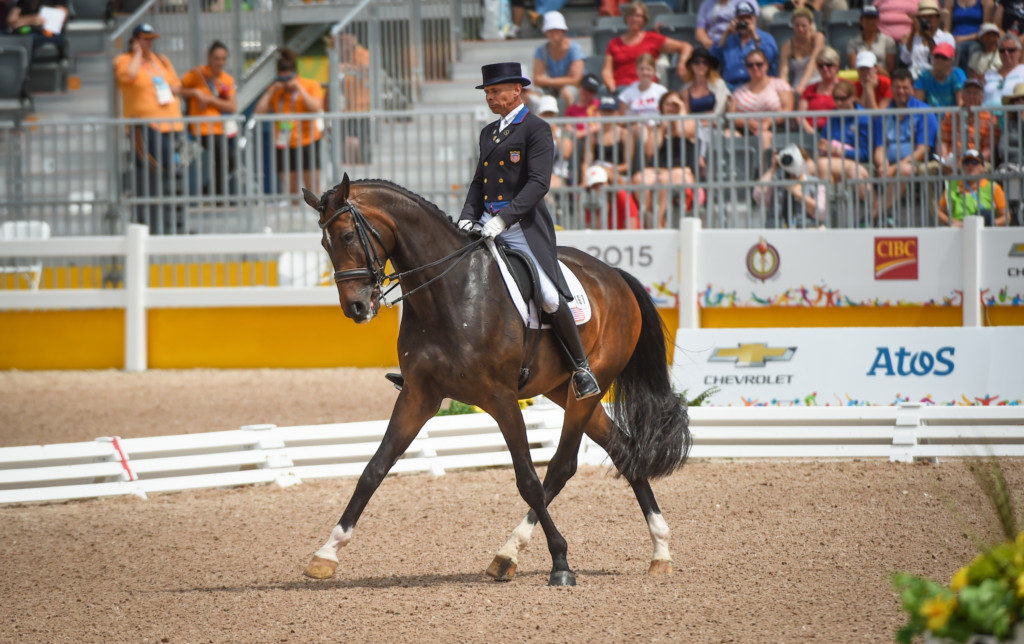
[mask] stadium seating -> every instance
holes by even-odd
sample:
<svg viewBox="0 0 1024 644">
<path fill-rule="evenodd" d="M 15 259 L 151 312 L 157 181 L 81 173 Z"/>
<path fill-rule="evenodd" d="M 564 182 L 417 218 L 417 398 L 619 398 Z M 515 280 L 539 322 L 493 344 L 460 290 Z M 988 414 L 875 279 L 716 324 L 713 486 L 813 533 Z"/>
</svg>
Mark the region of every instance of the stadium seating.
<svg viewBox="0 0 1024 644">
<path fill-rule="evenodd" d="M 110 20 L 108 0 L 70 0 L 69 5 L 71 16 L 65 27 L 65 37 L 68 43 L 69 55 L 106 51 L 106 35 Z"/>
<path fill-rule="evenodd" d="M 20 46 L 14 47 L 0 42 L 0 121 L 12 120 L 18 122 L 30 111 L 31 103 L 26 84 L 28 65 L 28 52 Z"/>
<path fill-rule="evenodd" d="M 839 53 L 843 68 L 847 66 L 846 46 L 849 41 L 860 34 L 860 10 L 845 10 L 833 11 L 829 17 L 826 29 L 827 43 Z"/>
</svg>

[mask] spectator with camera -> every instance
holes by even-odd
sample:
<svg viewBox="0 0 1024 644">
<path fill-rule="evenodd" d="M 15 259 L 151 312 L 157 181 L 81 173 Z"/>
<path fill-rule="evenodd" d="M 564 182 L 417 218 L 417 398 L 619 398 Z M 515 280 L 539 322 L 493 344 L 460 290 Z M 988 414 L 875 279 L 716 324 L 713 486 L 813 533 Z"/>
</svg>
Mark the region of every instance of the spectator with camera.
<svg viewBox="0 0 1024 644">
<path fill-rule="evenodd" d="M 609 91 L 615 92 L 637 80 L 636 63 L 640 56 L 646 53 L 656 58 L 661 54 L 680 54 L 676 72 L 682 77 L 685 69 L 685 63 L 694 48 L 688 43 L 663 36 L 656 31 L 644 31 L 649 19 L 649 12 L 644 2 L 636 0 L 625 7 L 622 14 L 627 30 L 625 34 L 613 38 L 608 44 L 601 73 L 602 78 Z"/>
<path fill-rule="evenodd" d="M 879 8 L 874 5 L 866 5 L 861 9 L 860 20 L 860 34 L 847 42 L 846 54 L 848 67 L 856 69 L 857 54 L 862 51 L 869 51 L 874 54 L 880 71 L 887 74 L 896 68 L 897 58 L 897 44 L 893 38 L 879 29 Z"/>
<path fill-rule="evenodd" d="M 276 166 L 283 184 L 286 171 L 288 177 L 287 188 L 292 196 L 298 192 L 300 172 L 304 186 L 319 186 L 318 164 L 319 147 L 322 131 L 316 119 L 304 115 L 314 115 L 323 111 L 323 88 L 314 80 L 301 77 L 297 74 L 296 53 L 284 47 L 280 52 L 277 64 L 277 77 L 256 103 L 255 112 L 259 114 L 276 114 L 283 117 L 274 123 L 274 140 L 276 148 Z"/>
<path fill-rule="evenodd" d="M 731 91 L 752 79 L 745 63 L 747 55 L 756 50 L 761 52 L 767 63 L 766 72 L 771 76 L 775 76 L 778 68 L 779 50 L 773 37 L 768 33 L 757 28 L 756 18 L 757 12 L 750 0 L 743 0 L 736 6 L 736 16 L 711 50 L 712 54 L 718 59 L 724 80 Z"/>
<path fill-rule="evenodd" d="M 865 113 L 865 108 L 856 102 L 855 86 L 847 80 L 838 80 L 831 91 L 836 110 L 856 110 L 862 113 L 853 116 L 843 115 L 834 115 L 828 118 L 826 123 L 818 129 L 820 136 L 818 143 L 819 157 L 817 162 L 818 176 L 831 178 L 833 184 L 846 180 L 857 180 L 856 189 L 863 203 L 869 203 L 870 190 L 866 182 L 871 176 L 867 166 L 871 161 L 874 143 L 881 141 L 880 120 Z"/>
<path fill-rule="evenodd" d="M 228 57 L 228 47 L 221 41 L 214 41 L 208 50 L 207 63 L 191 70 L 182 77 L 182 96 L 187 98 L 189 116 L 218 117 L 232 114 L 236 111 L 235 81 L 225 70 Z M 225 194 L 229 186 L 228 182 L 235 169 L 235 140 L 238 130 L 236 121 L 206 121 L 192 124 L 190 130 L 213 160 L 213 181 L 205 186 L 208 192 L 219 195 Z"/>
<path fill-rule="evenodd" d="M 793 88 L 794 93 L 799 96 L 808 86 L 821 80 L 817 65 L 818 56 L 825 47 L 825 36 L 816 30 L 813 12 L 803 6 L 792 13 L 791 24 L 794 34 L 793 38 L 783 43 L 780 52 L 779 77 L 785 79 Z"/>
<path fill-rule="evenodd" d="M 747 54 L 744 63 L 750 77 L 749 81 L 733 91 L 729 112 L 742 114 L 747 113 L 768 113 L 789 112 L 793 110 L 794 100 L 792 89 L 786 81 L 770 75 L 767 55 L 760 50 L 753 50 Z M 785 118 L 768 116 L 756 118 L 740 118 L 733 121 L 737 128 L 759 137 L 762 150 L 771 149 L 772 132 L 776 123 L 782 123 Z"/>
<path fill-rule="evenodd" d="M 551 11 L 543 15 L 543 32 L 548 41 L 536 48 L 534 58 L 532 85 L 539 91 L 560 98 L 566 106 L 575 101 L 575 89 L 583 76 L 585 55 L 581 46 L 567 36 L 568 28 L 564 17 L 559 11 Z"/>
<path fill-rule="evenodd" d="M 857 54 L 855 62 L 858 78 L 854 85 L 856 98 L 859 104 L 868 109 L 886 109 L 892 102 L 891 82 L 890 78 L 880 72 L 875 54 L 867 50 L 863 50 Z"/>
<path fill-rule="evenodd" d="M 755 204 L 761 206 L 765 215 L 765 228 L 804 228 L 825 225 L 828 219 L 828 207 L 827 190 L 824 182 L 818 181 L 814 164 L 809 154 L 793 143 L 772 155 L 770 168 L 759 178 L 762 185 L 777 180 L 786 180 L 787 184 L 780 189 L 772 186 L 753 188 L 752 197 Z"/>
<path fill-rule="evenodd" d="M 969 176 L 965 181 L 948 181 L 938 204 L 938 219 L 940 224 L 962 228 L 965 216 L 979 216 L 983 218 L 986 226 L 1005 226 L 1008 222 L 1006 197 L 1000 183 L 992 182 L 981 176 L 986 172 L 984 159 L 976 149 L 967 149 L 961 158 L 961 172 Z"/>
<path fill-rule="evenodd" d="M 703 0 L 699 8 L 697 17 L 695 37 L 700 46 L 710 50 L 717 43 L 733 21 L 736 14 L 736 8 L 740 2 L 749 2 L 749 0 Z M 756 16 L 758 5 L 752 4 Z"/>
<path fill-rule="evenodd" d="M 900 59 L 903 64 L 909 67 L 912 75 L 916 79 L 923 71 L 932 69 L 931 54 L 937 44 L 946 43 L 955 49 L 956 44 L 952 34 L 941 29 L 941 13 L 937 0 L 919 0 L 916 14 L 913 17 L 912 30 L 905 38 L 900 47 Z"/>
<path fill-rule="evenodd" d="M 879 177 L 892 178 L 913 176 L 918 165 L 925 161 L 934 144 L 938 129 L 938 121 L 934 114 L 925 112 L 909 114 L 889 114 L 881 116 L 881 137 L 874 151 L 875 164 Z M 927 104 L 913 97 L 913 80 L 908 70 L 897 68 L 892 77 L 893 109 L 928 108 Z M 896 182 L 897 190 L 886 190 L 885 208 L 890 208 L 906 189 L 906 182 Z"/>
<path fill-rule="evenodd" d="M 955 55 L 954 47 L 946 43 L 939 43 L 932 51 L 932 69 L 922 71 L 915 81 L 915 94 L 918 99 L 934 107 L 953 106 L 960 106 L 962 102 L 962 91 L 966 77 L 963 70 L 954 66 L 953 59 Z"/>
</svg>

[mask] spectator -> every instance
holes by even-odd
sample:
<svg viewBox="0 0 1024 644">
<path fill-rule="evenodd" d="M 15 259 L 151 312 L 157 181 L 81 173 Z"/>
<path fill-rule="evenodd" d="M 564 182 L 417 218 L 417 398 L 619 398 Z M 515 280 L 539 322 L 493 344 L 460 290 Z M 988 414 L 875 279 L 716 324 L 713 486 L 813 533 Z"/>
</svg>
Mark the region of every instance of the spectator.
<svg viewBox="0 0 1024 644">
<path fill-rule="evenodd" d="M 813 12 L 803 6 L 793 12 L 791 19 L 794 37 L 782 44 L 779 59 L 779 77 L 785 79 L 793 88 L 795 95 L 801 95 L 808 85 L 821 81 L 817 66 L 818 56 L 825 46 L 825 36 L 816 30 Z"/>
<path fill-rule="evenodd" d="M 633 176 L 633 183 L 645 185 L 664 184 L 692 184 L 696 181 L 692 169 L 696 154 L 693 145 L 686 139 L 682 119 L 675 118 L 670 120 L 661 120 L 653 130 L 652 135 L 645 139 L 645 155 L 657 161 L 653 166 L 643 168 Z M 668 223 L 666 215 L 669 198 L 667 189 L 659 189 L 657 195 L 657 203 L 652 205 L 652 191 L 645 191 L 643 199 L 645 210 L 656 213 L 656 226 L 663 229 Z M 684 113 L 684 105 L 682 97 L 677 92 L 668 92 L 661 97 L 658 107 L 660 114 L 668 116 L 678 116 Z M 693 203 L 693 191 L 691 187 L 685 189 L 686 199 L 686 209 L 691 210 Z"/>
<path fill-rule="evenodd" d="M 768 60 L 764 52 L 754 49 L 745 57 L 745 65 L 750 76 L 750 81 L 736 89 L 733 93 L 729 111 L 736 113 L 756 113 L 789 112 L 793 110 L 794 100 L 792 90 L 787 82 L 771 75 L 768 70 Z M 771 147 L 772 133 L 776 121 L 783 122 L 782 118 L 760 117 L 734 120 L 735 125 L 760 138 L 762 149 L 766 150 Z"/>
<path fill-rule="evenodd" d="M 881 32 L 893 38 L 896 43 L 901 43 L 913 29 L 913 15 L 918 5 L 918 0 L 874 0 L 873 5 L 879 10 L 879 28 Z M 884 61 L 886 58 L 878 58 Z"/>
<path fill-rule="evenodd" d="M 677 72 L 681 78 L 685 69 L 685 63 L 694 48 L 688 43 L 666 37 L 655 31 L 643 31 L 649 20 L 649 14 L 645 4 L 638 0 L 626 6 L 622 16 L 627 28 L 626 33 L 611 40 L 608 45 L 601 74 L 606 86 L 613 92 L 636 81 L 636 65 L 638 58 L 646 52 L 656 58 L 660 54 L 679 53 Z"/>
<path fill-rule="evenodd" d="M 352 33 L 342 31 L 337 40 L 339 60 L 339 69 L 340 83 L 344 105 L 339 105 L 337 111 L 352 113 L 364 113 L 370 111 L 370 90 L 369 86 L 370 60 L 369 52 Z M 343 118 L 339 123 L 344 144 L 342 163 L 369 163 L 370 149 L 368 143 L 370 135 L 370 118 L 363 116 Z M 327 47 L 333 47 L 337 44 L 331 37 L 327 37 Z"/>
<path fill-rule="evenodd" d="M 1024 177 L 1024 117 L 1024 112 L 1019 107 L 1014 110 L 1008 110 L 1004 112 L 1005 121 L 1003 125 L 999 139 L 999 151 L 1002 162 L 1000 169 L 1004 171 L 1012 171 L 1020 177 Z M 1024 106 L 1024 81 L 1017 84 L 1009 94 L 1003 97 L 1003 104 L 1009 106 Z"/>
<path fill-rule="evenodd" d="M 818 128 L 821 133 L 819 141 L 818 176 L 830 177 L 834 184 L 846 180 L 857 180 L 856 189 L 862 201 L 869 204 L 870 191 L 867 182 L 871 176 L 867 166 L 871 161 L 873 146 L 881 140 L 880 121 L 866 114 L 863 106 L 855 102 L 855 90 L 853 84 L 845 80 L 840 80 L 834 86 L 832 96 L 837 110 L 856 110 L 863 113 L 858 115 L 831 116 L 824 127 Z"/>
<path fill-rule="evenodd" d="M 938 129 L 937 119 L 933 113 L 882 115 L 881 138 L 876 144 L 874 158 L 877 171 L 880 177 L 889 178 L 913 176 L 917 165 L 924 161 L 933 145 Z M 893 109 L 914 108 L 927 108 L 928 106 L 913 96 L 913 80 L 908 70 L 898 69 L 892 76 Z M 902 195 L 906 187 L 906 182 L 897 182 L 898 190 L 887 190 L 885 207 L 891 207 L 897 197 Z"/>
<path fill-rule="evenodd" d="M 962 69 L 954 66 L 953 59 L 955 55 L 954 47 L 946 43 L 938 43 L 932 53 L 932 70 L 922 70 L 914 84 L 916 97 L 920 100 L 934 107 L 953 106 L 960 106 L 962 102 L 962 91 L 966 77 Z"/>
<path fill-rule="evenodd" d="M 837 52 L 830 47 L 826 47 L 817 57 L 816 64 L 821 77 L 820 81 L 809 86 L 801 93 L 798 103 L 797 111 L 830 111 L 836 108 L 833 92 L 838 80 L 839 56 Z M 823 115 L 816 118 L 806 118 L 800 120 L 805 133 L 814 134 L 822 129 L 827 121 L 827 117 Z"/>
<path fill-rule="evenodd" d="M 566 136 L 561 125 L 550 124 L 553 143 L 554 155 L 550 188 L 559 188 L 572 184 L 573 175 L 571 165 L 574 139 L 570 136 Z M 537 115 L 546 120 L 559 117 L 557 101 L 553 96 L 544 95 L 537 102 Z"/>
<path fill-rule="evenodd" d="M 977 150 L 969 149 L 964 152 L 961 163 L 963 173 L 969 176 L 967 180 L 946 182 L 946 187 L 938 205 L 938 219 L 941 224 L 962 228 L 965 216 L 982 216 L 986 226 L 1006 226 L 1008 221 L 1006 199 L 1001 185 L 980 176 L 986 172 L 984 161 Z"/>
<path fill-rule="evenodd" d="M 731 97 L 728 87 L 717 72 L 718 60 L 702 47 L 695 50 L 687 64 L 687 73 L 680 93 L 683 103 L 683 114 L 704 114 L 709 113 L 718 116 L 724 114 L 729 104 Z M 710 132 L 715 123 L 710 120 L 685 119 L 683 123 L 684 132 L 691 149 L 698 149 L 696 165 L 687 162 L 688 167 L 703 174 L 706 169 L 705 159 L 707 146 L 710 142 Z"/>
<path fill-rule="evenodd" d="M 1022 64 L 1021 41 L 1017 35 L 1012 33 L 1006 33 L 999 39 L 999 51 L 1001 62 L 1000 68 L 997 72 L 989 71 L 985 77 L 985 96 L 983 104 L 987 106 L 994 106 L 1002 104 L 1004 96 L 1012 92 L 1018 83 L 1024 82 L 1024 64 Z"/>
<path fill-rule="evenodd" d="M 996 4 L 993 21 L 1005 32 L 1010 32 L 1018 34 L 1024 33 L 1024 0 L 996 0 Z"/>
<path fill-rule="evenodd" d="M 857 54 L 855 63 L 859 79 L 854 83 L 857 102 L 868 109 L 885 109 L 891 104 L 892 98 L 890 78 L 880 73 L 874 52 L 864 50 Z"/>
<path fill-rule="evenodd" d="M 736 16 L 710 52 L 719 60 L 725 82 L 731 91 L 750 80 L 750 76 L 744 62 L 748 54 L 755 50 L 761 51 L 768 62 L 767 73 L 774 77 L 777 73 L 779 53 L 775 40 L 770 34 L 757 28 L 756 21 L 756 11 L 753 4 L 747 0 L 742 0 L 736 6 Z"/>
<path fill-rule="evenodd" d="M 698 11 L 695 36 L 698 43 L 706 49 L 712 49 L 733 21 L 737 5 L 743 0 L 703 0 Z M 757 5 L 751 5 L 754 9 L 756 18 Z"/>
<path fill-rule="evenodd" d="M 662 97 L 668 90 L 663 86 L 655 82 L 655 60 L 653 56 L 645 53 L 640 56 L 636 64 L 638 80 L 621 90 L 618 97 L 620 102 L 625 106 L 627 114 L 646 116 L 657 115 L 659 102 Z"/>
<path fill-rule="evenodd" d="M 971 110 L 982 104 L 984 93 L 982 82 L 976 78 L 969 78 L 965 82 L 962 92 L 964 112 L 963 116 L 952 113 L 946 114 L 941 123 L 941 144 L 940 157 L 947 161 L 947 165 L 952 167 L 963 151 L 969 148 L 977 149 L 988 163 L 993 161 L 993 143 L 999 139 L 999 128 L 991 112 Z M 957 126 L 954 132 L 954 118 Z"/>
<path fill-rule="evenodd" d="M 581 79 L 574 101 L 566 106 L 565 116 L 583 119 L 584 118 L 590 119 L 597 114 L 599 101 L 598 96 L 601 86 L 599 78 L 593 74 L 587 74 Z M 582 120 L 576 126 L 577 132 L 583 133 L 590 127 L 598 128 L 596 123 L 589 124 Z"/>
<path fill-rule="evenodd" d="M 632 195 L 623 189 L 608 189 L 611 177 L 603 165 L 594 165 L 587 168 L 585 175 L 586 197 L 586 205 L 585 214 L 588 227 L 602 227 L 606 223 L 608 229 L 640 229 L 641 225 L 638 205 Z M 608 212 L 607 221 L 601 216 L 602 212 Z M 603 200 L 601 194 L 605 195 Z"/>
<path fill-rule="evenodd" d="M 7 27 L 11 33 L 31 35 L 32 39 L 31 59 L 36 59 L 40 47 L 48 43 L 54 45 L 57 50 L 59 59 L 66 59 L 66 43 L 63 33 L 63 27 L 67 22 L 68 9 L 66 0 L 16 0 L 6 14 Z M 53 32 L 45 28 L 45 21 L 40 12 L 41 7 L 50 7 L 63 12 L 64 20 L 61 26 L 61 31 Z"/>
<path fill-rule="evenodd" d="M 754 203 L 763 207 L 766 216 L 765 225 L 768 229 L 784 227 L 801 228 L 824 225 L 828 218 L 827 190 L 823 182 L 817 181 L 815 166 L 806 152 L 794 144 L 790 144 L 772 156 L 770 169 L 759 179 L 762 184 L 777 180 L 789 181 L 777 194 L 775 187 L 755 187 L 752 193 Z"/>
<path fill-rule="evenodd" d="M 881 67 L 879 71 L 890 73 L 896 68 L 897 58 L 897 48 L 896 41 L 889 35 L 879 30 L 879 8 L 874 5 L 866 5 L 861 9 L 860 24 L 860 35 L 848 41 L 846 52 L 848 67 L 856 69 L 856 55 L 861 51 L 869 51 L 873 53 Z"/>
<path fill-rule="evenodd" d="M 144 22 L 133 29 L 127 52 L 118 55 L 113 61 L 114 75 L 122 96 L 122 113 L 125 118 L 153 119 L 148 123 L 131 125 L 134 157 L 135 197 L 158 197 L 168 201 L 178 193 L 180 184 L 177 180 L 175 156 L 184 128 L 180 101 L 181 83 L 170 59 L 153 51 L 154 40 L 160 36 L 150 24 Z M 149 225 L 153 234 L 172 234 L 185 232 L 183 214 L 177 204 L 154 204 L 136 205 L 133 214 L 134 221 Z"/>
<path fill-rule="evenodd" d="M 288 114 L 297 117 L 304 115 L 317 114 L 323 111 L 323 90 L 317 81 L 297 76 L 296 55 L 292 50 L 285 48 L 280 51 L 277 63 L 277 77 L 260 98 L 254 112 L 261 114 L 270 113 L 286 116 L 274 123 L 274 137 L 276 149 L 276 166 L 283 182 L 284 172 L 288 172 L 288 191 L 293 195 L 298 192 L 300 171 L 304 186 L 319 186 L 318 166 L 319 144 L 322 132 L 315 118 L 286 118 Z"/>
<path fill-rule="evenodd" d="M 984 22 L 991 21 L 994 14 L 994 0 L 943 0 L 943 29 L 952 34 L 957 44 L 973 42 L 977 40 L 980 28 Z"/>
<path fill-rule="evenodd" d="M 188 98 L 188 115 L 215 118 L 233 114 L 236 109 L 236 91 L 234 79 L 225 71 L 229 51 L 222 41 L 214 41 L 208 50 L 207 63 L 187 72 L 182 78 L 182 96 Z M 230 180 L 235 170 L 235 140 L 238 130 L 236 121 L 205 121 L 191 124 L 191 131 L 213 160 L 213 182 L 205 186 L 211 194 L 222 195 L 228 192 Z"/>
<path fill-rule="evenodd" d="M 585 155 L 585 168 L 598 162 L 605 167 L 614 183 L 621 183 L 621 178 L 627 174 L 631 166 L 632 158 L 632 149 L 629 133 L 621 123 L 611 122 L 605 118 L 601 118 L 598 132 L 591 139 Z M 598 117 L 607 117 L 618 116 L 620 112 L 619 103 L 614 97 L 608 96 L 600 98 L 598 109 Z"/>
<path fill-rule="evenodd" d="M 978 48 L 970 55 L 966 72 L 970 76 L 983 79 L 989 71 L 998 72 L 1001 66 L 1001 61 L 999 56 L 998 45 L 1000 33 L 998 27 L 992 23 L 983 23 L 978 32 Z"/>
<path fill-rule="evenodd" d="M 533 86 L 546 93 L 560 98 L 566 106 L 575 101 L 575 87 L 583 77 L 585 55 L 581 46 L 576 42 L 568 38 L 566 20 L 559 11 L 552 11 L 545 14 L 543 20 L 543 30 L 548 42 L 538 46 L 534 55 L 533 78 Z"/>
<path fill-rule="evenodd" d="M 916 79 L 922 71 L 931 69 L 931 53 L 938 43 L 947 43 L 955 48 L 956 44 L 952 35 L 940 28 L 941 16 L 937 0 L 919 0 L 917 12 L 914 16 L 912 31 L 904 38 L 900 48 L 900 59 L 902 63 L 910 68 L 912 76 Z"/>
</svg>

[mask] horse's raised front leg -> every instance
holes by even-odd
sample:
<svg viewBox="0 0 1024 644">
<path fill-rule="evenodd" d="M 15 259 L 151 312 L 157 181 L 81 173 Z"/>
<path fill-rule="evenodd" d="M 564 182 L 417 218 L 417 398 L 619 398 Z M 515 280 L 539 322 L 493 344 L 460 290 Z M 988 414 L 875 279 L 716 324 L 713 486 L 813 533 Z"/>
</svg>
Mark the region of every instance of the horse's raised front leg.
<svg viewBox="0 0 1024 644">
<path fill-rule="evenodd" d="M 303 573 L 309 578 L 324 579 L 332 577 L 338 565 L 338 550 L 350 542 L 354 527 L 368 502 L 383 479 L 419 432 L 427 420 L 434 415 L 440 406 L 441 398 L 422 394 L 417 390 L 406 387 L 398 396 L 390 421 L 381 444 L 362 472 L 352 496 L 344 512 L 325 543 L 315 554 Z"/>
<path fill-rule="evenodd" d="M 484 408 L 497 420 L 512 457 L 519 492 L 531 509 L 531 513 L 537 517 L 544 530 L 552 560 L 552 568 L 549 578 L 549 585 L 558 586 L 576 585 L 575 576 L 567 562 L 567 543 L 555 526 L 546 508 L 546 497 L 544 488 L 535 470 L 530 453 L 524 420 L 516 401 L 513 396 L 510 400 L 495 404 L 491 409 Z"/>
</svg>

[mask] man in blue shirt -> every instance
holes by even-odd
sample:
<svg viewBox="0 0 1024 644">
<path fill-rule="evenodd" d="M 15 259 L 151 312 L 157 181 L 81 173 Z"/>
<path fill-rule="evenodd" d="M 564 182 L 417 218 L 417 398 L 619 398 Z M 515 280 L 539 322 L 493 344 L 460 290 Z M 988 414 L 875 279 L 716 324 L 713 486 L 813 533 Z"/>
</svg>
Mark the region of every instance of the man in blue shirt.
<svg viewBox="0 0 1024 644">
<path fill-rule="evenodd" d="M 916 165 L 925 161 L 934 144 L 939 127 L 937 118 L 932 112 L 881 116 L 881 140 L 874 150 L 874 160 L 880 177 L 891 178 L 901 176 L 913 176 Z M 907 69 L 896 69 L 891 76 L 893 101 L 889 109 L 924 108 L 930 107 L 913 96 L 913 78 Z M 886 190 L 885 206 L 890 207 L 905 190 L 907 182 L 896 182 L 898 190 Z"/>
<path fill-rule="evenodd" d="M 710 52 L 721 62 L 720 68 L 723 78 L 731 91 L 750 80 L 745 64 L 745 57 L 751 50 L 758 49 L 764 52 L 769 64 L 769 75 L 777 76 L 779 52 L 776 42 L 769 33 L 757 28 L 757 10 L 749 0 L 743 0 L 736 5 L 735 17 Z"/>
</svg>

